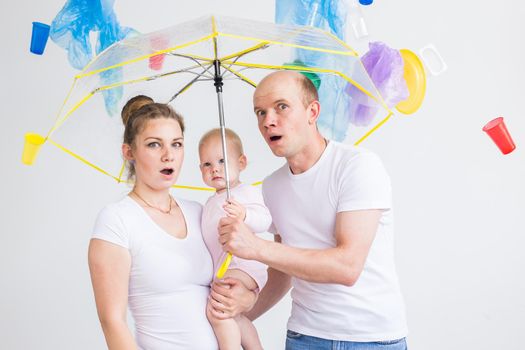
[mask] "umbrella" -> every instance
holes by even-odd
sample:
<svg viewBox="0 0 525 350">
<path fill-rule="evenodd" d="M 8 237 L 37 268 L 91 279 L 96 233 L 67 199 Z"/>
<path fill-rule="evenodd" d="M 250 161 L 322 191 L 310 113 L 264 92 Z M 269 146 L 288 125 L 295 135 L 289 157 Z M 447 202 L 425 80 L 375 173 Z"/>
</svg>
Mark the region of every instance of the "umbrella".
<svg viewBox="0 0 525 350">
<path fill-rule="evenodd" d="M 24 163 L 31 164 L 42 144 L 48 142 L 88 165 L 120 182 L 126 181 L 124 160 L 120 158 L 119 148 L 123 127 L 120 121 L 101 113 L 89 113 L 88 104 L 101 99 L 100 94 L 115 89 L 124 89 L 124 96 L 132 96 L 138 92 L 145 91 L 157 101 L 174 104 L 194 86 L 201 82 L 213 84 L 217 98 L 219 121 L 223 138 L 222 146 L 226 163 L 227 158 L 224 134 L 225 120 L 223 91 L 225 82 L 232 80 L 255 87 L 260 79 L 271 71 L 287 69 L 301 72 L 314 81 L 320 92 L 320 96 L 330 95 L 329 103 L 333 105 L 333 115 L 321 115 L 321 119 L 329 122 L 320 125 L 322 133 L 328 137 L 348 124 L 344 118 L 351 118 L 352 104 L 366 100 L 367 107 L 376 111 L 373 122 L 364 127 L 351 125 L 347 132 L 347 142 L 358 144 L 381 126 L 392 116 L 392 112 L 384 102 L 367 73 L 357 53 L 348 45 L 331 34 L 310 26 L 282 25 L 228 17 L 208 16 L 151 33 L 128 38 L 114 44 L 98 55 L 76 76 L 54 124 L 45 137 L 35 134 L 27 134 L 23 158 Z M 353 94 L 346 93 L 347 89 L 340 89 L 341 84 L 352 87 Z M 176 186 L 185 188 L 204 189 L 193 184 Z M 198 124 L 210 124 L 199 118 Z M 228 184 L 229 175 L 226 170 L 225 176 Z M 229 199 L 230 193 L 229 186 L 226 193 Z M 114 150 L 107 149 L 109 143 Z M 149 91 L 157 91 L 156 96 Z M 104 144 L 103 139 L 111 140 Z"/>
</svg>

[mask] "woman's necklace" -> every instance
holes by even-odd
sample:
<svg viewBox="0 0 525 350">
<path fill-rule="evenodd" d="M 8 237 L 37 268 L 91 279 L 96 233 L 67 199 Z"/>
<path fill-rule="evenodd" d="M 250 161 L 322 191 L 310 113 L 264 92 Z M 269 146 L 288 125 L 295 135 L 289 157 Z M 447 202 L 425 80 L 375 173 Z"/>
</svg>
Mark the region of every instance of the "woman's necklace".
<svg viewBox="0 0 525 350">
<path fill-rule="evenodd" d="M 171 195 L 169 195 L 169 208 L 167 211 L 160 208 L 152 205 L 149 203 L 139 195 L 136 191 L 132 190 L 131 193 L 133 193 L 135 195 L 143 202 L 149 207 L 157 210 L 164 214 L 171 214 L 172 209 L 172 205 L 173 199 Z"/>
</svg>

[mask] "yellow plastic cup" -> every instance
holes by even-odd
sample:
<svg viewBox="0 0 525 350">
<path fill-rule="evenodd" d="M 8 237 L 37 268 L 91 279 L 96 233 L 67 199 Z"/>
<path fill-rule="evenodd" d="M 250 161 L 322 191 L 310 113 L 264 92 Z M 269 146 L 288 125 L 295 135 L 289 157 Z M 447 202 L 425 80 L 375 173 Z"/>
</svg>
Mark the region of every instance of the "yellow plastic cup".
<svg viewBox="0 0 525 350">
<path fill-rule="evenodd" d="M 37 155 L 40 148 L 45 142 L 46 139 L 42 136 L 38 134 L 32 133 L 25 133 L 25 140 L 23 152 L 22 157 L 22 163 L 26 165 L 32 165 Z"/>
</svg>

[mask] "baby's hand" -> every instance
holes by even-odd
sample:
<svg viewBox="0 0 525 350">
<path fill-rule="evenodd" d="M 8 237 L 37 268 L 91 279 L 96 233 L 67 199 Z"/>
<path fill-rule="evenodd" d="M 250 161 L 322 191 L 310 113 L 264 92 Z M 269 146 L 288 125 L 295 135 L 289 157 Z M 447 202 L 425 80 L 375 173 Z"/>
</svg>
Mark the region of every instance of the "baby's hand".
<svg viewBox="0 0 525 350">
<path fill-rule="evenodd" d="M 243 205 L 233 199 L 229 199 L 231 200 L 223 205 L 224 210 L 227 212 L 228 216 L 236 217 L 244 221 L 246 217 L 246 210 Z"/>
</svg>

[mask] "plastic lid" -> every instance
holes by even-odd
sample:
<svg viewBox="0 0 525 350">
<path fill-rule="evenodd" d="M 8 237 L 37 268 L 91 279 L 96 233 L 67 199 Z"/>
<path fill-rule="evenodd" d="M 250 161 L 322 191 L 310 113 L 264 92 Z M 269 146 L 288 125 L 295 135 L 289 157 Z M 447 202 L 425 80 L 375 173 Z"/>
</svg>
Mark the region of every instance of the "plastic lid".
<svg viewBox="0 0 525 350">
<path fill-rule="evenodd" d="M 401 49 L 400 53 L 404 61 L 404 76 L 409 92 L 409 97 L 405 100 L 400 102 L 396 105 L 396 109 L 403 114 L 411 114 L 417 111 L 420 107 L 425 96 L 426 88 L 426 74 L 423 66 L 417 55 L 408 49 Z"/>
</svg>

